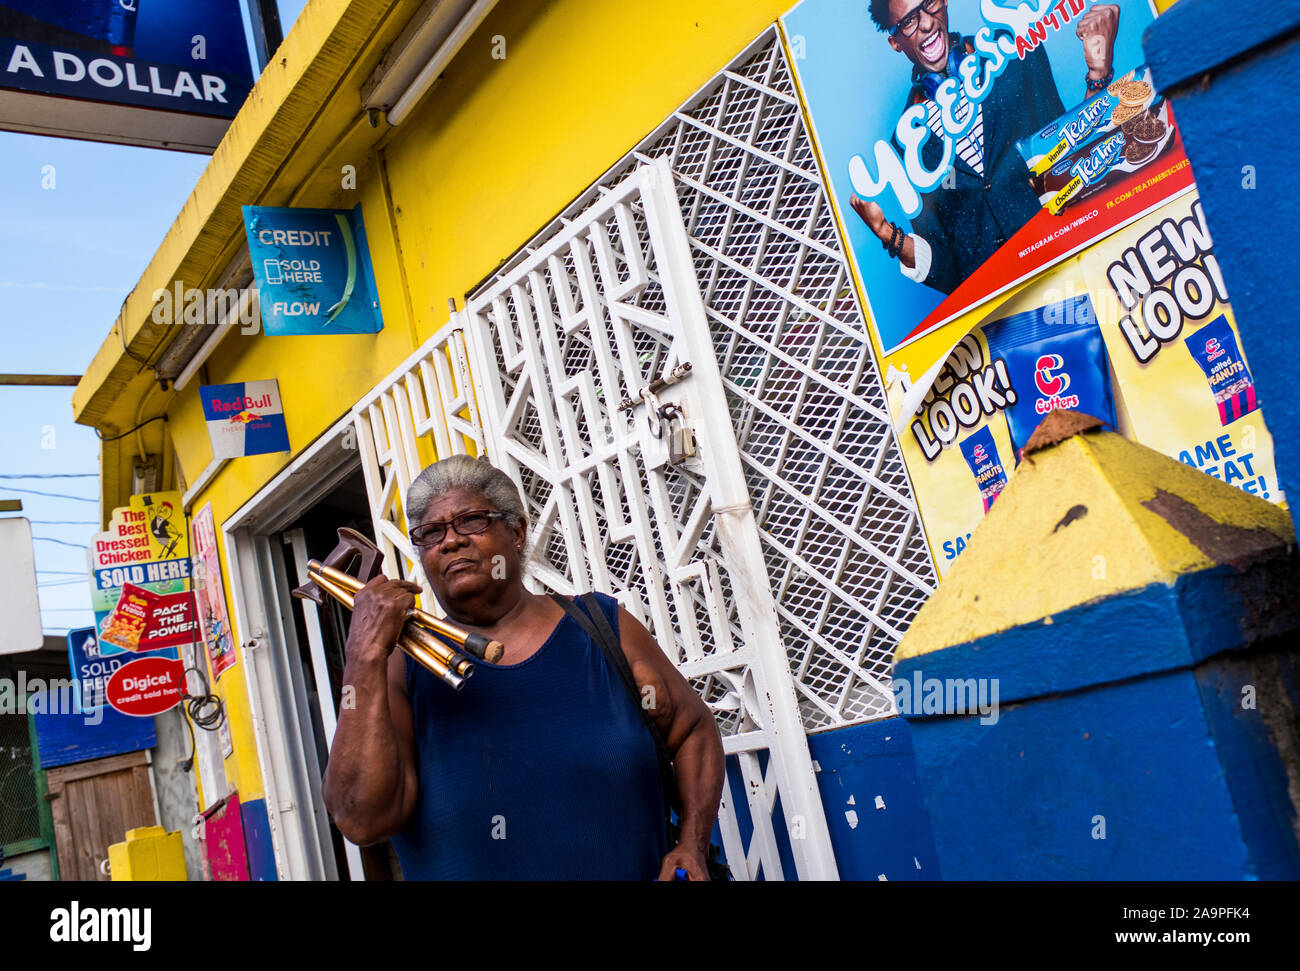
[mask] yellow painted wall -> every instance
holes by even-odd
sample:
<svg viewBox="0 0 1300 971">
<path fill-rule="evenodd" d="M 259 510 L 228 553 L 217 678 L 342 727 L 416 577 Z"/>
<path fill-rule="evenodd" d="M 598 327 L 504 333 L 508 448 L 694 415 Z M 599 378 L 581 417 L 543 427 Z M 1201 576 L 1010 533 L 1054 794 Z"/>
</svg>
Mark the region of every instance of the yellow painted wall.
<svg viewBox="0 0 1300 971">
<path fill-rule="evenodd" d="M 328 337 L 229 337 L 207 362 L 198 377 L 168 404 L 169 426 L 187 483 L 195 482 L 212 458 L 198 395 L 198 385 L 278 378 L 293 453 L 297 455 L 447 320 L 447 297 L 462 297 L 663 120 L 791 5 L 785 0 L 616 4 L 601 0 L 562 0 L 551 3 L 504 3 L 492 13 L 419 108 L 375 150 L 351 151 L 356 129 L 315 134 L 286 168 L 302 175 L 269 197 L 243 200 L 250 204 L 345 207 L 361 203 L 385 324 L 381 334 Z M 227 776 L 245 801 L 264 796 L 248 703 L 245 660 L 241 647 L 239 661 L 215 686 L 229 713 L 235 755 L 225 761 Z M 211 501 L 220 538 L 221 524 L 271 479 L 293 456 L 267 454 L 229 462 L 194 503 L 193 512 Z M 347 126 L 358 105 L 356 90 L 344 91 L 325 103 L 324 116 Z M 356 190 L 342 189 L 342 165 L 356 166 Z M 492 58 L 493 38 L 505 38 L 505 59 Z M 222 563 L 228 572 L 228 551 L 221 540 Z M 234 611 L 228 573 L 225 591 Z"/>
<path fill-rule="evenodd" d="M 668 0 L 641 4 L 591 0 L 505 0 L 487 19 L 421 106 L 374 148 L 360 111 L 356 76 L 337 90 L 321 85 L 319 121 L 292 157 L 284 159 L 269 190 L 242 203 L 346 208 L 361 203 L 385 322 L 381 334 L 331 337 L 228 338 L 185 391 L 152 396 L 148 412 L 166 406 L 170 432 L 186 482 L 194 483 L 209 463 L 211 452 L 198 397 L 199 384 L 278 378 L 293 454 L 247 457 L 228 463 L 193 505 L 212 503 L 232 613 L 228 551 L 220 534 L 222 523 L 447 319 L 447 298 L 464 296 L 793 4 L 790 0 Z M 239 648 L 239 662 L 214 685 L 228 709 L 235 748 L 225 771 L 245 801 L 265 795 L 249 712 L 245 657 Z M 268 74 L 303 71 L 301 38 L 325 30 L 346 9 L 341 0 L 312 0 Z M 202 241 L 217 262 L 227 259 L 233 241 L 226 235 Z M 356 189 L 341 187 L 344 165 L 356 167 Z M 505 39 L 505 59 L 492 57 L 497 37 Z M 216 165 L 232 166 L 232 159 L 218 151 Z M 412 2 L 396 8 L 403 17 L 418 5 Z M 188 205 L 181 218 L 193 218 L 195 206 Z M 235 629 L 238 644 L 248 635 Z"/>
</svg>

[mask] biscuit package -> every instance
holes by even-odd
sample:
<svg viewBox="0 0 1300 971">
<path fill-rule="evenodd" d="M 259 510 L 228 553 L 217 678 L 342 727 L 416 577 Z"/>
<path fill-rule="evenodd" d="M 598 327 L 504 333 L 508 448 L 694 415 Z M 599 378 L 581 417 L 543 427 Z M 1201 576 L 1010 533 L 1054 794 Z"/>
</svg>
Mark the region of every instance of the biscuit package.
<svg viewBox="0 0 1300 971">
<path fill-rule="evenodd" d="M 1017 142 L 1017 147 L 1032 175 L 1039 175 L 1053 168 L 1058 161 L 1099 137 L 1124 125 L 1151 107 L 1156 95 L 1148 67 L 1144 65 L 1114 80 L 1107 88 L 1086 99 L 1083 103 L 1031 136 Z"/>
<path fill-rule="evenodd" d="M 1253 379 L 1225 315 L 1220 315 L 1216 319 L 1184 339 L 1190 353 L 1205 374 L 1219 410 L 1221 426 L 1226 426 L 1259 407 Z"/>
<path fill-rule="evenodd" d="M 1030 171 L 1030 182 L 1042 205 L 1054 216 L 1157 159 L 1173 140 L 1174 124 L 1167 100 L 1157 97 L 1145 67 L 1129 73 L 1035 135 L 1016 143 Z"/>
<path fill-rule="evenodd" d="M 983 328 L 992 354 L 1004 358 L 1016 399 L 1005 410 L 1014 456 L 1019 461 L 1029 437 L 1047 414 L 1054 410 L 1077 410 L 1098 418 L 1113 430 L 1116 422 L 1106 349 L 1090 297 L 1086 294 L 1015 314 Z"/>
<path fill-rule="evenodd" d="M 985 424 L 960 443 L 961 452 L 970 468 L 979 489 L 984 511 L 988 511 L 1008 481 L 1007 474 L 999 456 L 990 428 Z"/>
<path fill-rule="evenodd" d="M 1126 175 L 1137 171 L 1156 159 L 1171 142 L 1174 130 L 1168 103 L 1163 99 L 1131 118 L 1118 129 L 1096 139 L 1063 158 L 1047 171 L 1031 177 L 1031 183 L 1043 206 L 1054 215 L 1100 191 Z"/>
</svg>

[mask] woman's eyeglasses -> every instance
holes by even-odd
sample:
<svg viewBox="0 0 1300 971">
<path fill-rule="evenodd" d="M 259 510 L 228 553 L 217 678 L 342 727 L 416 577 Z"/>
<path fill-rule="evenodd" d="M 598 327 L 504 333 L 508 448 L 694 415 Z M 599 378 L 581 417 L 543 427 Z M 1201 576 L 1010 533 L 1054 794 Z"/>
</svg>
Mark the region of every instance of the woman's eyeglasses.
<svg viewBox="0 0 1300 971">
<path fill-rule="evenodd" d="M 472 510 L 461 514 L 448 521 L 437 521 L 420 524 L 411 530 L 409 535 L 415 545 L 424 547 L 437 545 L 444 539 L 449 527 L 460 535 L 465 536 L 483 533 L 489 528 L 493 521 L 506 518 L 506 513 L 483 510 Z"/>
<path fill-rule="evenodd" d="M 888 31 L 892 36 L 900 32 L 909 37 L 915 33 L 919 25 L 919 20 L 921 11 L 931 15 L 938 13 L 946 4 L 946 0 L 924 0 L 921 4 L 903 17 Z"/>
</svg>

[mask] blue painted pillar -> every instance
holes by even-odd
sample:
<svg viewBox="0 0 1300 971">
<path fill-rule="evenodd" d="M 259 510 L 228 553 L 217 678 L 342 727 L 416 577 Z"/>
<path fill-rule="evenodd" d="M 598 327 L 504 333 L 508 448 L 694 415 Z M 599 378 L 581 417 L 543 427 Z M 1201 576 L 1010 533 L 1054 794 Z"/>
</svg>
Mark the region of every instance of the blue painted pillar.
<svg viewBox="0 0 1300 971">
<path fill-rule="evenodd" d="M 1293 389 L 1300 356 L 1300 328 L 1294 325 L 1296 284 L 1300 274 L 1300 234 L 1297 230 L 1296 158 L 1300 140 L 1300 98 L 1295 97 L 1300 62 L 1300 0 L 1275 0 L 1251 5 L 1235 0 L 1180 0 L 1148 28 L 1143 43 L 1157 88 L 1170 100 L 1196 180 L 1241 335 L 1276 449 L 1276 465 L 1281 486 L 1289 496 L 1300 496 L 1300 412 Z"/>
<path fill-rule="evenodd" d="M 896 653 L 893 691 L 909 723 L 918 774 L 944 879 L 1187 880 L 1300 879 L 1300 563 L 1289 518 L 1275 506 L 1110 432 L 1087 432 L 1028 452 L 959 560 L 918 615 Z"/>
</svg>

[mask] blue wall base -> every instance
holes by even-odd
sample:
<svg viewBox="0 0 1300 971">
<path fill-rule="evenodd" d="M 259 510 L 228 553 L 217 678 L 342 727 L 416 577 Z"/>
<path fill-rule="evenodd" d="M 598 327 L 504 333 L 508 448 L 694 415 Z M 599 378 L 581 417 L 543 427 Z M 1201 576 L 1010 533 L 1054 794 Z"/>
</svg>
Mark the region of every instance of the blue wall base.
<svg viewBox="0 0 1300 971">
<path fill-rule="evenodd" d="M 934 880 L 942 878 L 917 775 L 909 724 L 901 718 L 892 718 L 811 735 L 807 738 L 841 880 Z M 727 758 L 728 780 L 742 839 L 748 845 L 753 829 L 737 760 L 734 756 Z M 779 797 L 774 812 L 774 831 L 784 880 L 796 880 L 797 876 Z M 722 844 L 720 830 L 715 826 L 713 841 Z M 766 771 L 766 754 L 759 754 L 760 766 Z M 771 879 L 773 875 L 760 873 L 759 879 Z"/>
<path fill-rule="evenodd" d="M 908 721 L 897 717 L 812 735 L 807 739 L 818 770 L 817 777 L 841 880 L 942 880 L 929 820 L 918 779 L 911 730 Z"/>
<path fill-rule="evenodd" d="M 1295 807 L 1287 796 L 1287 750 L 1296 751 L 1295 711 L 1297 654 L 1261 651 L 1217 658 L 1192 669 L 1162 673 L 1007 705 L 993 724 L 982 724 L 979 716 L 910 718 L 919 775 L 945 876 L 950 879 L 1191 880 L 1300 879 L 1300 856 Z"/>
</svg>

